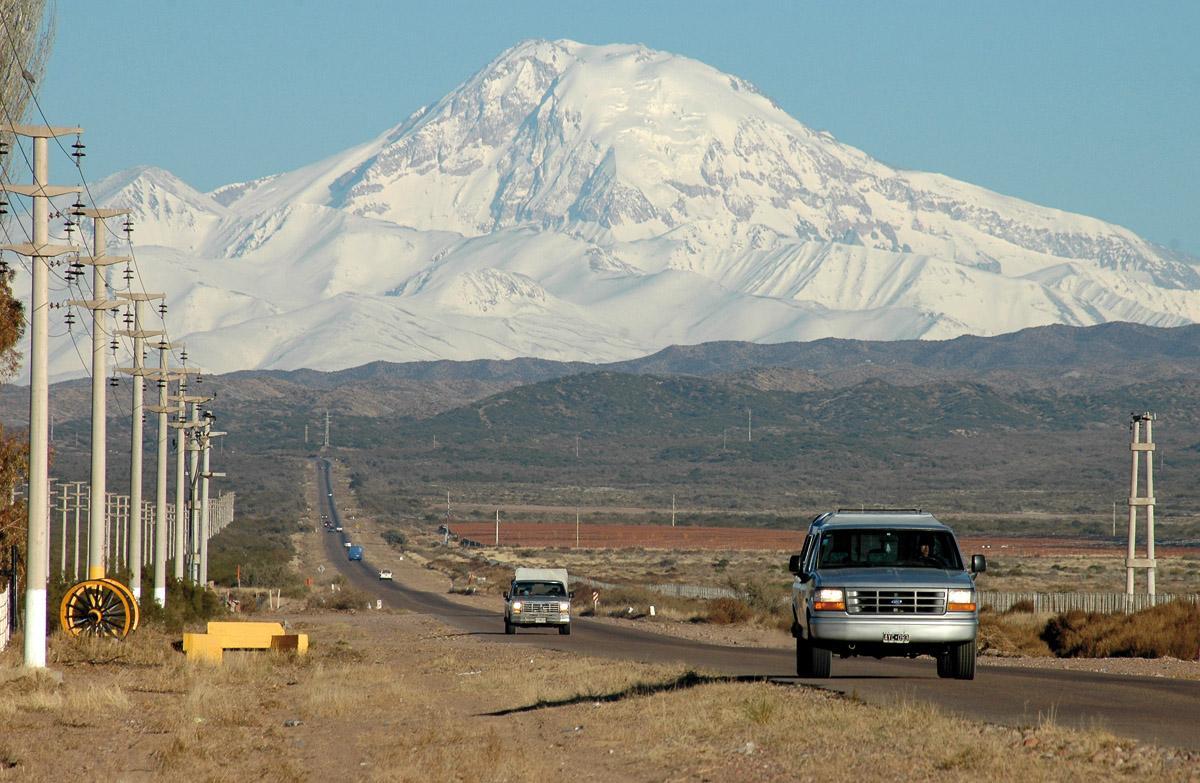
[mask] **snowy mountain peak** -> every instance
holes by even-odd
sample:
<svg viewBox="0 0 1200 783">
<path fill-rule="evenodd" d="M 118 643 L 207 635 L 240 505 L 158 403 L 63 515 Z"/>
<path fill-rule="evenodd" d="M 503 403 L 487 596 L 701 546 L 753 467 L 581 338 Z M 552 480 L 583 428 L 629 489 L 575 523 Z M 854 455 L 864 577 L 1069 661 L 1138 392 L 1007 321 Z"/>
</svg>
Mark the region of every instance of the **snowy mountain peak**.
<svg viewBox="0 0 1200 783">
<path fill-rule="evenodd" d="M 1165 326 L 1200 321 L 1200 276 L 1189 259 L 1164 251 L 1119 226 L 1010 198 L 941 175 L 895 169 L 792 118 L 749 83 L 695 60 L 634 45 L 591 46 L 571 41 L 529 40 L 507 50 L 444 97 L 362 144 L 300 169 L 199 193 L 164 170 L 145 167 L 114 175 L 93 188 L 99 203 L 131 207 L 142 254 L 146 288 L 168 291 L 173 330 L 214 371 L 262 367 L 335 369 L 377 360 L 508 358 L 518 356 L 609 361 L 649 353 L 668 345 L 720 340 L 784 341 L 832 336 L 884 339 L 1002 333 L 1051 322 L 1080 325 L 1122 320 Z M 69 345 L 60 352 L 61 373 L 78 363 Z"/>
</svg>

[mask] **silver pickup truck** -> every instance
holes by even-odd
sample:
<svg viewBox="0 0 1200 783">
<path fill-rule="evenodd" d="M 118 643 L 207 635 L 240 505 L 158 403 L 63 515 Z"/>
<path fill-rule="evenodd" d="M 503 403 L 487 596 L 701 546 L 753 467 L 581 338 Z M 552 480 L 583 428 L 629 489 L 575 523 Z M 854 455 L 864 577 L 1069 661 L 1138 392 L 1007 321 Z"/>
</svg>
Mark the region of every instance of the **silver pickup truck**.
<svg viewBox="0 0 1200 783">
<path fill-rule="evenodd" d="M 834 653 L 846 658 L 854 655 L 915 657 L 924 654 L 935 656 L 939 677 L 974 679 L 978 620 L 974 576 L 987 568 L 983 555 L 973 555 L 968 573 L 952 531 L 927 512 L 912 510 L 838 511 L 820 515 L 811 522 L 801 553 L 790 558 L 789 569 L 794 575 L 792 603 L 798 677 L 828 678 Z"/>
</svg>

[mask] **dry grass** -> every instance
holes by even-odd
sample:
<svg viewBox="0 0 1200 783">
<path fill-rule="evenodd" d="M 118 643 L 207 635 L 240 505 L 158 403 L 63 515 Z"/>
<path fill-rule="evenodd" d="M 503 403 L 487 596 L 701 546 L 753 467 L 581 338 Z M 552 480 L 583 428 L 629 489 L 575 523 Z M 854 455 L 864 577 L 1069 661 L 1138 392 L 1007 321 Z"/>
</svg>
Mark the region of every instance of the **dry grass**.
<svg viewBox="0 0 1200 783">
<path fill-rule="evenodd" d="M 1200 656 L 1200 606 L 1181 602 L 1173 602 L 1130 614 L 1100 614 L 1075 611 L 1057 616 L 1047 623 L 1042 635 L 1052 651 L 1060 657 L 1130 657 L 1153 658 L 1169 656 L 1185 660 L 1194 660 Z"/>
<path fill-rule="evenodd" d="M 129 776 L 215 780 L 354 779 L 416 781 L 527 781 L 570 776 L 582 781 L 708 778 L 712 780 L 891 779 L 955 780 L 981 774 L 1037 780 L 1123 777 L 1137 772 L 1154 779 L 1184 779 L 1199 772 L 1197 765 L 1097 733 L 1067 731 L 1048 724 L 1023 731 L 967 722 L 914 703 L 874 708 L 821 691 L 689 672 L 678 666 L 623 663 L 460 635 L 417 615 L 324 613 L 297 624 L 314 639 L 309 657 L 249 653 L 230 656 L 222 667 L 188 665 L 163 636 L 137 634 L 122 645 L 55 639 L 53 650 L 64 676 L 0 677 L 0 780 L 61 780 L 60 754 L 90 759 L 82 777 L 113 779 Z M 812 753 L 814 746 L 837 752 Z"/>
</svg>

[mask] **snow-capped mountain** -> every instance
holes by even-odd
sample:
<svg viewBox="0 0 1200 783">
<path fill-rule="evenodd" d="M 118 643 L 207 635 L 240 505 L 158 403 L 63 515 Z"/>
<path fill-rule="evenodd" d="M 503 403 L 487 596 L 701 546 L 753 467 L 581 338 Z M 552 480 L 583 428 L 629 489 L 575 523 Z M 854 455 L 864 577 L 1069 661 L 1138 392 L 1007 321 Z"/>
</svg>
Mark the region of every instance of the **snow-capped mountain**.
<svg viewBox="0 0 1200 783">
<path fill-rule="evenodd" d="M 131 208 L 144 288 L 168 292 L 170 330 L 202 365 L 220 371 L 249 368 L 341 368 L 376 360 L 507 358 L 518 356 L 609 361 L 650 353 L 670 344 L 730 339 L 770 342 L 836 336 L 881 339 L 995 334 L 1048 323 L 1087 325 L 1116 319 L 1165 326 L 1200 321 L 1200 276 L 1189 263 L 1118 226 L 1013 199 L 936 174 L 896 170 L 797 121 L 746 82 L 691 59 L 631 45 L 589 46 L 569 41 L 528 41 L 513 47 L 441 100 L 367 143 L 305 168 L 200 194 L 164 170 L 145 168 L 119 173 L 91 187 L 98 204 Z M 69 343 L 56 349 L 55 375 L 79 374 L 79 361 Z"/>
</svg>

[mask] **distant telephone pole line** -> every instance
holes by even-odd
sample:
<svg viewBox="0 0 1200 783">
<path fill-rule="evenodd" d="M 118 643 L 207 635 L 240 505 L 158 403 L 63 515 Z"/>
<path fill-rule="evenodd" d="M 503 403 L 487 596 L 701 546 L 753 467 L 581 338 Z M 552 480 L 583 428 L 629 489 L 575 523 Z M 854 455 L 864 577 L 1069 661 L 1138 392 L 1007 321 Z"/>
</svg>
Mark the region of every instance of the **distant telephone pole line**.
<svg viewBox="0 0 1200 783">
<path fill-rule="evenodd" d="M 330 445 L 330 413 L 328 408 L 325 413 L 324 438 L 323 447 L 328 448 Z"/>
</svg>

